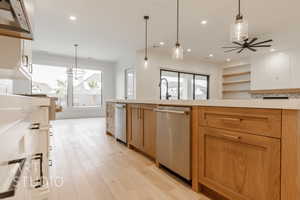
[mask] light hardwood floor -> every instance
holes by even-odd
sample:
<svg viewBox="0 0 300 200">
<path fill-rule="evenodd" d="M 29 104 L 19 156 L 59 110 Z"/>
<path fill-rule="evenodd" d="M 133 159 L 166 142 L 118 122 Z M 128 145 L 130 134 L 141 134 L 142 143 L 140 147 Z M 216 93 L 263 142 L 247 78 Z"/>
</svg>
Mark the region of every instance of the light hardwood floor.
<svg viewBox="0 0 300 200">
<path fill-rule="evenodd" d="M 136 152 L 127 148 L 123 145 L 118 143 L 111 137 L 105 134 L 105 118 L 93 119 L 60 120 L 53 123 L 54 134 L 53 167 L 51 167 L 51 177 L 62 177 L 64 181 L 63 187 L 52 187 L 50 196 L 50 200 L 64 200 L 68 199 L 77 200 L 174 200 L 207 200 L 209 199 L 192 191 L 191 188 L 169 174 L 162 170 L 157 168 L 153 162 Z"/>
</svg>

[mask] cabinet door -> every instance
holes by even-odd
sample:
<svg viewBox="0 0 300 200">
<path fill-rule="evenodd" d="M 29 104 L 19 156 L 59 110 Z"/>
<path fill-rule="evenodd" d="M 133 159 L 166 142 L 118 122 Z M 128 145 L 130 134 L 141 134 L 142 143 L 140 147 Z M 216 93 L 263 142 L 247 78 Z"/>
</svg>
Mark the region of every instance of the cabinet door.
<svg viewBox="0 0 300 200">
<path fill-rule="evenodd" d="M 141 126 L 141 110 L 139 106 L 137 105 L 132 105 L 131 108 L 131 131 L 130 144 L 137 148 L 137 149 L 142 150 L 142 146 L 143 140 Z"/>
<path fill-rule="evenodd" d="M 230 199 L 239 200 L 280 200 L 280 140 L 278 139 L 252 135 L 218 129 L 208 128 L 200 128 L 199 147 L 200 152 L 199 165 L 200 183 L 205 185 L 224 195 Z"/>
<path fill-rule="evenodd" d="M 154 106 L 148 105 L 144 106 L 143 105 L 142 114 L 142 119 L 143 139 L 143 148 L 145 153 L 153 158 L 155 158 L 156 148 L 156 114 L 153 109 L 154 109 Z"/>
</svg>

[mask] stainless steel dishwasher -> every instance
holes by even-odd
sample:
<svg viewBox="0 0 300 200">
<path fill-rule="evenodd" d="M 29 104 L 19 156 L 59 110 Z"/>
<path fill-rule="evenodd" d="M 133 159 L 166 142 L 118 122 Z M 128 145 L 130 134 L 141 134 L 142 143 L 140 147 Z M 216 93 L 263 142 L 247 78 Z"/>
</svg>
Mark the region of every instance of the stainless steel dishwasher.
<svg viewBox="0 0 300 200">
<path fill-rule="evenodd" d="M 156 139 L 157 161 L 160 164 L 188 180 L 191 180 L 191 145 L 190 117 L 191 109 L 188 107 L 180 107 L 160 106 L 155 110 L 157 113 L 157 135 Z"/>
<path fill-rule="evenodd" d="M 126 105 L 124 104 L 116 104 L 115 107 L 115 136 L 117 140 L 123 142 L 123 143 L 127 143 L 126 126 Z"/>
</svg>

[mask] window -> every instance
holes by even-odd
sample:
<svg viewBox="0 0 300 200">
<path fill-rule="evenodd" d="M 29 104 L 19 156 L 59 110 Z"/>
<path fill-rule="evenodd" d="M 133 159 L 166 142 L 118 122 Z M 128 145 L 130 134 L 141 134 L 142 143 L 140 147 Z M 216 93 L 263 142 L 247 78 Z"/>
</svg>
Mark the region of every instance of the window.
<svg viewBox="0 0 300 200">
<path fill-rule="evenodd" d="M 129 69 L 125 70 L 125 99 L 135 99 L 135 71 L 132 69 Z"/>
<path fill-rule="evenodd" d="M 32 82 L 32 94 L 45 94 L 51 97 L 57 97 L 59 105 L 66 107 L 87 107 L 102 106 L 102 75 L 101 71 L 84 69 L 80 69 L 77 78 L 73 78 L 75 73 L 72 72 L 72 69 L 65 67 L 54 66 L 38 65 L 33 65 Z"/>
<path fill-rule="evenodd" d="M 77 78 L 74 75 L 73 82 L 73 106 L 76 107 L 90 107 L 101 106 L 102 104 L 102 78 L 101 71 L 92 70 L 84 69 L 80 69 L 80 72 L 78 73 Z"/>
<path fill-rule="evenodd" d="M 161 76 L 160 95 L 161 99 L 166 99 L 167 82 L 168 80 L 168 92 L 170 96 L 169 100 L 170 99 L 191 100 L 201 100 L 208 99 L 209 97 L 209 76 L 207 75 L 196 74 L 190 73 L 182 72 L 167 70 L 161 70 Z"/>
<path fill-rule="evenodd" d="M 168 94 L 170 95 L 169 99 L 175 100 L 173 99 L 178 99 L 178 85 L 179 87 L 178 79 L 178 74 L 177 72 L 169 71 L 161 71 L 161 99 L 166 99 L 167 87 L 168 85 Z"/>
<path fill-rule="evenodd" d="M 65 67 L 57 67 L 42 65 L 33 65 L 32 80 L 32 93 L 35 94 L 45 94 L 51 97 L 57 97 L 58 101 L 61 106 L 66 107 L 67 105 L 67 72 L 67 68 Z"/>
<path fill-rule="evenodd" d="M 195 76 L 195 99 L 208 99 L 208 95 L 209 91 L 208 90 L 209 78 L 208 76 L 196 75 Z"/>
</svg>

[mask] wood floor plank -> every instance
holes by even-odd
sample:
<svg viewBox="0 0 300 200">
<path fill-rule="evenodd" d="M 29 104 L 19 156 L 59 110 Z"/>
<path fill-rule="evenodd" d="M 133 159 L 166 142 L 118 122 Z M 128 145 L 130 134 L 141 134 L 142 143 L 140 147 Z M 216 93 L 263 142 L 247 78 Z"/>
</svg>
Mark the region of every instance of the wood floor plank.
<svg viewBox="0 0 300 200">
<path fill-rule="evenodd" d="M 64 183 L 61 187 L 52 186 L 49 200 L 63 200 L 67 199 L 78 200 L 208 200 L 207 198 L 192 191 L 190 186 L 162 170 L 157 168 L 154 162 L 134 151 L 129 149 L 124 145 L 117 142 L 111 137 L 105 134 L 105 118 L 97 118 L 93 119 L 58 120 L 53 123 L 55 146 L 53 152 L 53 156 L 54 164 L 50 171 L 52 178 L 59 177 L 63 177 Z"/>
</svg>

